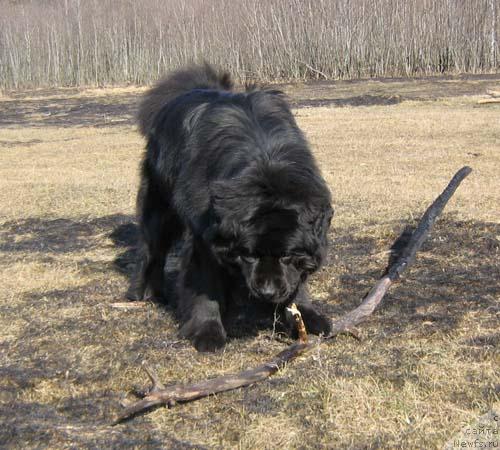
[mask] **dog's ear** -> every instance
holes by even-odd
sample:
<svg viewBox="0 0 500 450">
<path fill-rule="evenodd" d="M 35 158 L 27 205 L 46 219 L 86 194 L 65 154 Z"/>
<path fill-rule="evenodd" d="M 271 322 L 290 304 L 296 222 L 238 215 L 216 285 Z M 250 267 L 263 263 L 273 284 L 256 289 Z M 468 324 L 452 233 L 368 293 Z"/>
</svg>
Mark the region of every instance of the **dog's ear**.
<svg viewBox="0 0 500 450">
<path fill-rule="evenodd" d="M 226 180 L 222 180 L 213 182 L 210 187 L 210 221 L 204 234 L 205 240 L 211 242 L 215 245 L 224 245 L 220 243 L 230 240 L 235 240 L 238 233 L 238 225 L 235 221 L 235 218 L 242 214 L 237 211 L 241 208 L 241 201 L 238 201 L 238 197 L 234 193 L 234 189 L 233 182 Z"/>
<path fill-rule="evenodd" d="M 323 205 L 314 211 L 313 219 L 311 221 L 311 237 L 314 243 L 311 247 L 315 249 L 311 253 L 313 263 L 316 267 L 312 271 L 316 270 L 320 267 L 326 256 L 328 243 L 327 236 L 333 214 L 333 210 L 330 205 Z"/>
<path fill-rule="evenodd" d="M 319 210 L 313 223 L 313 232 L 323 245 L 327 246 L 327 235 L 331 222 L 333 215 L 333 210 L 330 205 L 328 205 L 319 209 Z"/>
<path fill-rule="evenodd" d="M 221 232 L 225 236 L 237 236 L 240 225 L 251 217 L 255 210 L 253 199 L 252 195 L 242 196 L 243 189 L 241 180 L 237 179 L 215 181 L 211 183 L 209 190 L 199 191 L 195 193 L 191 192 L 191 196 L 183 202 L 186 204 L 190 203 L 194 206 L 189 213 L 189 217 L 193 219 L 191 223 L 191 227 L 197 235 L 203 236 L 205 241 L 209 242 L 216 237 L 217 233 Z M 187 191 L 182 194 L 187 197 Z"/>
<path fill-rule="evenodd" d="M 210 193 L 214 215 L 222 221 L 226 219 L 236 220 L 238 222 L 242 222 L 249 219 L 254 213 L 256 209 L 255 202 L 256 193 L 248 189 L 244 180 L 237 178 L 217 181 L 211 184 Z"/>
</svg>

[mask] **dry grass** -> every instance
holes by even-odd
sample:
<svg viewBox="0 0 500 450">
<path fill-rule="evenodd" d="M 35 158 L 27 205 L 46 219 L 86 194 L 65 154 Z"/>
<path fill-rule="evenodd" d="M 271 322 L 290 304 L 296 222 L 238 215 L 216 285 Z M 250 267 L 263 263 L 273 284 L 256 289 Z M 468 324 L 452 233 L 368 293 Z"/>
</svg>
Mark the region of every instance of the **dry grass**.
<svg viewBox="0 0 500 450">
<path fill-rule="evenodd" d="M 137 382 L 147 383 L 139 369 L 141 359 L 153 362 L 165 382 L 195 380 L 252 366 L 282 349 L 284 337 L 273 341 L 269 322 L 251 328 L 246 335 L 231 340 L 222 354 L 201 355 L 176 337 L 176 327 L 168 309 L 156 303 L 142 309 L 119 310 L 108 307 L 125 291 L 134 231 L 131 224 L 142 143 L 130 121 L 134 91 L 78 94 L 14 95 L 2 97 L 4 127 L 0 131 L 0 252 L 0 279 L 4 289 L 0 302 L 0 446 L 10 448 L 128 447 L 149 448 L 438 448 L 475 418 L 499 406 L 499 280 L 500 192 L 498 188 L 500 130 L 499 105 L 475 106 L 486 82 L 493 89 L 499 80 L 483 82 L 463 96 L 435 98 L 437 81 L 393 84 L 371 83 L 328 85 L 288 86 L 293 101 L 389 94 L 410 99 L 394 105 L 300 108 L 296 116 L 307 134 L 334 195 L 336 214 L 331 234 L 332 244 L 327 266 L 313 279 L 312 290 L 322 309 L 335 316 L 354 306 L 388 263 L 386 251 L 407 223 L 412 223 L 461 165 L 470 164 L 475 170 L 458 191 L 404 282 L 392 289 L 380 311 L 362 328 L 363 342 L 344 336 L 295 363 L 266 383 L 167 410 L 159 409 L 114 428 L 106 426 L 122 394 Z M 119 106 L 101 127 L 89 126 L 106 120 L 102 114 L 102 104 Z M 412 91 L 425 100 L 411 100 Z"/>
</svg>

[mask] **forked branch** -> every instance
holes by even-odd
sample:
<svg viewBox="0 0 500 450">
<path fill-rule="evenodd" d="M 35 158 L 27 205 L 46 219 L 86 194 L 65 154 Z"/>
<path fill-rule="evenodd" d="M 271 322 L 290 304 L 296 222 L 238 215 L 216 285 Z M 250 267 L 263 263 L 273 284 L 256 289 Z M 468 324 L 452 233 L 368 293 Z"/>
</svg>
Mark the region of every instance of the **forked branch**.
<svg viewBox="0 0 500 450">
<path fill-rule="evenodd" d="M 139 413 L 159 405 L 173 406 L 179 402 L 187 402 L 211 395 L 247 386 L 266 379 L 282 368 L 289 362 L 310 350 L 325 340 L 348 331 L 370 316 L 380 303 L 391 284 L 400 277 L 403 271 L 413 263 L 416 254 L 425 240 L 432 226 L 459 185 L 472 169 L 468 167 L 464 167 L 457 172 L 443 192 L 426 211 L 419 222 L 408 243 L 394 263 L 390 266 L 385 275 L 375 285 L 370 291 L 359 306 L 339 319 L 333 321 L 331 333 L 326 337 L 308 341 L 303 322 L 299 312 L 292 309 L 291 313 L 295 316 L 300 339 L 286 348 L 272 359 L 257 367 L 243 371 L 239 373 L 226 375 L 192 384 L 164 387 L 160 382 L 150 367 L 143 363 L 143 367 L 152 382 L 152 386 L 142 399 L 125 407 L 115 420 L 114 424 L 118 423 Z"/>
</svg>

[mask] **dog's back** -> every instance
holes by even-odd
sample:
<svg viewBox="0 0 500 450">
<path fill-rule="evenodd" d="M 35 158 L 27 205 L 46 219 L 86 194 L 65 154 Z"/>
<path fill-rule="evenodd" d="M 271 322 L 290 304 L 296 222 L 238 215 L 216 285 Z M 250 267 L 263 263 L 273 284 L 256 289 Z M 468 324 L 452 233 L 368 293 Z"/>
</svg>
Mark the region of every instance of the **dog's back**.
<svg viewBox="0 0 500 450">
<path fill-rule="evenodd" d="M 139 126 L 147 141 L 143 170 L 143 180 L 156 192 L 175 206 L 177 213 L 193 231 L 201 229 L 209 210 L 213 204 L 213 197 L 222 195 L 221 189 L 229 193 L 237 189 L 236 183 L 252 184 L 252 191 L 266 191 L 270 195 L 281 199 L 286 195 L 305 202 L 302 192 L 306 193 L 307 201 L 329 202 L 329 195 L 305 138 L 297 125 L 285 96 L 281 91 L 254 86 L 242 92 L 232 91 L 232 84 L 229 75 L 205 65 L 190 67 L 172 74 L 160 82 L 145 95 L 139 110 Z"/>
<path fill-rule="evenodd" d="M 159 82 L 157 85 L 147 92 L 139 106 L 138 117 L 139 128 L 141 133 L 145 136 L 149 136 L 153 129 L 156 117 L 163 107 L 177 97 L 183 94 L 196 89 L 232 90 L 232 82 L 229 74 L 224 72 L 218 72 L 207 64 L 200 66 L 193 66 L 175 72 Z"/>
</svg>

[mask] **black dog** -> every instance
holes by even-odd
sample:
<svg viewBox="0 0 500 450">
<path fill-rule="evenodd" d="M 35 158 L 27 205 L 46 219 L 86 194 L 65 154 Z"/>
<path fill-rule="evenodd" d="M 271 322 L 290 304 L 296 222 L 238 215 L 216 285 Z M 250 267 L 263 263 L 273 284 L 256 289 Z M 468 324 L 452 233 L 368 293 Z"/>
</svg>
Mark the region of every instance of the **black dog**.
<svg viewBox="0 0 500 450">
<path fill-rule="evenodd" d="M 178 310 L 182 324 L 181 335 L 191 339 L 199 351 L 214 351 L 226 342 L 226 332 L 222 321 L 226 310 L 232 303 L 262 301 L 282 306 L 295 302 L 301 311 L 308 331 L 317 334 L 330 332 L 330 321 L 315 311 L 307 293 L 306 282 L 308 276 L 320 267 L 327 248 L 327 233 L 332 215 L 330 194 L 303 135 L 297 126 L 282 92 L 252 88 L 242 93 L 232 92 L 230 77 L 205 65 L 176 72 L 161 82 L 146 94 L 139 111 L 140 130 L 147 139 L 147 148 L 142 167 L 142 180 L 138 198 L 138 213 L 144 247 L 128 295 L 132 299 L 143 298 L 148 292 L 155 297 L 163 297 L 165 259 L 175 241 L 183 239 L 179 277 L 177 281 Z"/>
</svg>

